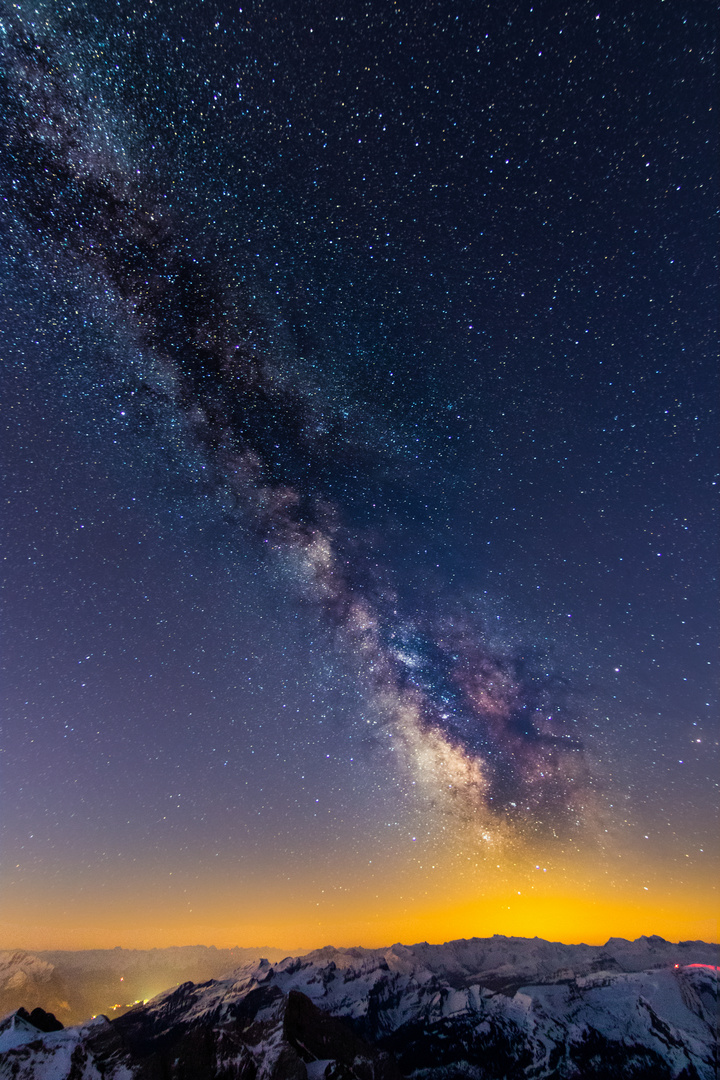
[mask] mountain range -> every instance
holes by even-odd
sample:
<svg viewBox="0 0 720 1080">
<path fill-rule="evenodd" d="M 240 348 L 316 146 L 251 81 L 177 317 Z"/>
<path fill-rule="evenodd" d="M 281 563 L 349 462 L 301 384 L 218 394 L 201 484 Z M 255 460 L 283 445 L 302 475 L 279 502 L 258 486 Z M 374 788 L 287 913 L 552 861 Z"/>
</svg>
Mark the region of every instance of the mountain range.
<svg viewBox="0 0 720 1080">
<path fill-rule="evenodd" d="M 393 946 L 380 950 L 327 948 L 274 963 L 267 959 L 242 964 L 221 978 L 183 983 L 110 1019 L 103 1015 L 65 1030 L 42 1007 L 14 1009 L 0 1025 L 0 1076 L 22 1080 L 279 1080 L 395 1080 L 401 1076 L 427 1080 L 530 1080 L 626 1078 L 636 1080 L 714 1080 L 717 1074 L 717 946 L 700 942 L 669 943 L 660 938 L 611 939 L 603 946 L 572 945 L 498 936 L 436 945 Z"/>
</svg>

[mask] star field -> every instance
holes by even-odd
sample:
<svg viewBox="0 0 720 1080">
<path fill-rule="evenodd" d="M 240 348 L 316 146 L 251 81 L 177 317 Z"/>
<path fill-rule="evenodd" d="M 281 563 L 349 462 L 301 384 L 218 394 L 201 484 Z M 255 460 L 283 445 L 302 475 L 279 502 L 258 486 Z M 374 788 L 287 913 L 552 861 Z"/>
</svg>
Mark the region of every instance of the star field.
<svg viewBox="0 0 720 1080">
<path fill-rule="evenodd" d="M 2 14 L 2 331 L 7 509 L 3 848 L 11 944 L 205 941 L 315 945 L 350 932 L 359 940 L 482 933 L 710 935 L 716 807 L 715 578 L 712 506 L 716 444 L 711 218 L 715 203 L 710 9 L 620 5 L 368 3 L 345 5 L 120 3 L 10 6 Z"/>
</svg>

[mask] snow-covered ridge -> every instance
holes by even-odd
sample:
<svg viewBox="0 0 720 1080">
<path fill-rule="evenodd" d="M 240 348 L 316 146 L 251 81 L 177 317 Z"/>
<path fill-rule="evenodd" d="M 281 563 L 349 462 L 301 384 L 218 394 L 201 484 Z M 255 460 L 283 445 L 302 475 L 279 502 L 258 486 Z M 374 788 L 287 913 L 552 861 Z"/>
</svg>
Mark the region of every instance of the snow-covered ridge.
<svg viewBox="0 0 720 1080">
<path fill-rule="evenodd" d="M 393 1031 L 417 1016 L 436 1019 L 471 1009 L 481 999 L 488 999 L 501 991 L 506 999 L 530 987 L 534 989 L 572 985 L 583 994 L 608 986 L 640 986 L 639 977 L 643 972 L 652 986 L 653 968 L 679 986 L 679 979 L 692 980 L 694 970 L 701 979 L 717 971 L 718 947 L 697 941 L 674 945 L 659 938 L 641 938 L 634 942 L 613 938 L 604 946 L 566 945 L 534 939 L 494 937 L 490 939 L 457 940 L 443 945 L 392 946 L 383 950 L 323 948 L 300 957 L 289 957 L 273 965 L 268 960 L 242 966 L 222 978 L 185 990 L 184 1013 L 194 1019 L 226 1010 L 254 989 L 271 984 L 284 993 L 301 992 L 326 1012 L 351 1019 L 361 1031 L 374 1037 Z M 173 996 L 164 994 L 147 1004 L 148 1009 L 166 1009 Z"/>
<path fill-rule="evenodd" d="M 420 981 L 436 975 L 458 989 L 478 982 L 494 990 L 514 991 L 524 982 L 542 982 L 589 974 L 596 970 L 627 972 L 673 964 L 718 963 L 718 946 L 694 941 L 675 944 L 655 936 L 630 941 L 613 937 L 603 946 L 574 945 L 497 935 L 490 938 L 463 939 L 440 944 L 395 945 L 379 949 L 326 947 L 282 962 L 277 971 L 285 971 L 299 963 L 353 973 L 355 979 L 385 963 L 389 971 L 414 976 Z M 55 1013 L 64 1024 L 75 1023 L 101 1011 L 117 1016 L 116 1006 L 124 1007 L 185 981 L 202 982 L 249 963 L 253 966 L 262 955 L 275 962 L 283 957 L 281 950 L 219 949 L 199 945 L 166 949 L 57 951 L 34 954 L 24 951 L 0 952 L 0 1016 L 21 1006 L 31 1009 L 38 1006 Z"/>
<path fill-rule="evenodd" d="M 379 950 L 325 948 L 307 954 L 303 959 L 320 965 L 331 960 L 340 969 L 356 969 L 384 958 L 390 970 L 407 973 L 424 970 L 440 975 L 453 985 L 462 986 L 481 980 L 545 980 L 563 970 L 570 974 L 587 974 L 594 970 L 638 971 L 653 967 L 696 962 L 717 964 L 720 951 L 718 945 L 697 941 L 671 943 L 658 936 L 641 937 L 633 941 L 612 937 L 602 946 L 551 942 L 538 938 L 532 939 L 495 935 L 489 938 L 460 939 L 442 944 L 421 943 L 409 946 L 398 944 Z"/>
</svg>

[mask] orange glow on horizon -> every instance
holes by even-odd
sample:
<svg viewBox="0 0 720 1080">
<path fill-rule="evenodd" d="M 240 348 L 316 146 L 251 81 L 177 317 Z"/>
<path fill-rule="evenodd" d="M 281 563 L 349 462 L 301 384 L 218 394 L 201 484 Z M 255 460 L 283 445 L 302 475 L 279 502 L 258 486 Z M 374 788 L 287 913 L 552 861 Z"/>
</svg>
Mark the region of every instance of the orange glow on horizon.
<svg viewBox="0 0 720 1080">
<path fill-rule="evenodd" d="M 281 950 L 288 956 L 328 945 L 379 948 L 399 941 L 407 944 L 499 935 L 601 945 L 613 936 L 631 939 L 656 934 L 668 940 L 718 940 L 717 878 L 710 862 L 683 867 L 683 878 L 670 879 L 661 852 L 649 853 L 613 848 L 611 855 L 596 846 L 500 844 L 470 846 L 464 838 L 451 849 L 452 832 L 438 829 L 436 836 L 397 854 L 373 850 L 348 852 L 341 861 L 317 856 L 293 864 L 217 861 L 210 868 L 194 855 L 182 863 L 162 859 L 101 867 L 78 865 L 49 880 L 38 870 L 5 884 L 0 926 L 2 947 L 35 950 L 101 948 L 150 948 L 189 944 Z"/>
<path fill-rule="evenodd" d="M 356 894 L 320 903 L 299 888 L 294 896 L 248 895 L 243 903 L 241 891 L 192 897 L 192 909 L 177 903 L 149 903 L 149 897 L 76 900 L 72 905 L 58 904 L 51 919 L 41 902 L 6 905 L 0 927 L 3 947 L 24 949 L 149 948 L 188 944 L 284 949 L 289 956 L 331 944 L 340 947 L 360 945 L 370 948 L 422 941 L 437 942 L 496 934 L 574 943 L 603 944 L 611 937 L 634 938 L 656 934 L 668 940 L 718 940 L 717 904 L 713 889 L 695 890 L 691 898 L 684 892 L 639 900 L 628 891 L 559 885 L 538 891 L 502 888 L 468 899 L 440 890 L 424 899 L 402 897 L 395 888 L 384 896 L 369 896 L 367 887 L 358 887 Z"/>
</svg>

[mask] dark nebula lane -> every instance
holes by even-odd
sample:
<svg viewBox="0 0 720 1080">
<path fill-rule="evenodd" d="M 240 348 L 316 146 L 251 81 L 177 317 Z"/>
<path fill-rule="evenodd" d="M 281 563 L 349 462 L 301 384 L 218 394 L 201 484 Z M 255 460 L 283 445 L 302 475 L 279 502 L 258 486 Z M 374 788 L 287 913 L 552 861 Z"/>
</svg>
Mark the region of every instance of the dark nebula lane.
<svg viewBox="0 0 720 1080">
<path fill-rule="evenodd" d="M 169 208 L 170 194 L 158 179 L 94 146 L 99 119 L 65 75 L 44 42 L 13 19 L 5 106 L 8 128 L 5 161 L 12 209 L 31 235 L 40 235 L 56 256 L 78 261 L 120 296 L 141 348 L 150 352 L 172 388 L 170 402 L 207 461 L 218 490 L 228 491 L 242 524 L 291 560 L 294 572 L 352 649 L 362 654 L 371 687 L 418 769 L 443 793 L 450 790 L 462 816 L 475 816 L 486 833 L 494 818 L 548 828 L 580 813 L 587 775 L 579 740 L 566 735 L 547 714 L 552 704 L 538 702 L 518 662 L 493 655 L 483 644 L 481 628 L 453 634 L 452 655 L 431 637 L 414 649 L 395 643 L 402 636 L 387 597 L 375 592 L 363 566 L 354 563 L 345 536 L 342 505 L 329 504 L 317 480 L 325 463 L 351 441 L 332 415 L 319 433 L 310 393 L 287 374 L 263 336 L 263 328 L 224 283 L 228 265 L 197 257 L 185 222 Z M 148 401 L 158 391 L 141 382 L 134 390 Z M 423 599 L 418 604 L 427 626 L 434 620 Z M 452 695 L 437 687 L 444 681 Z"/>
</svg>

